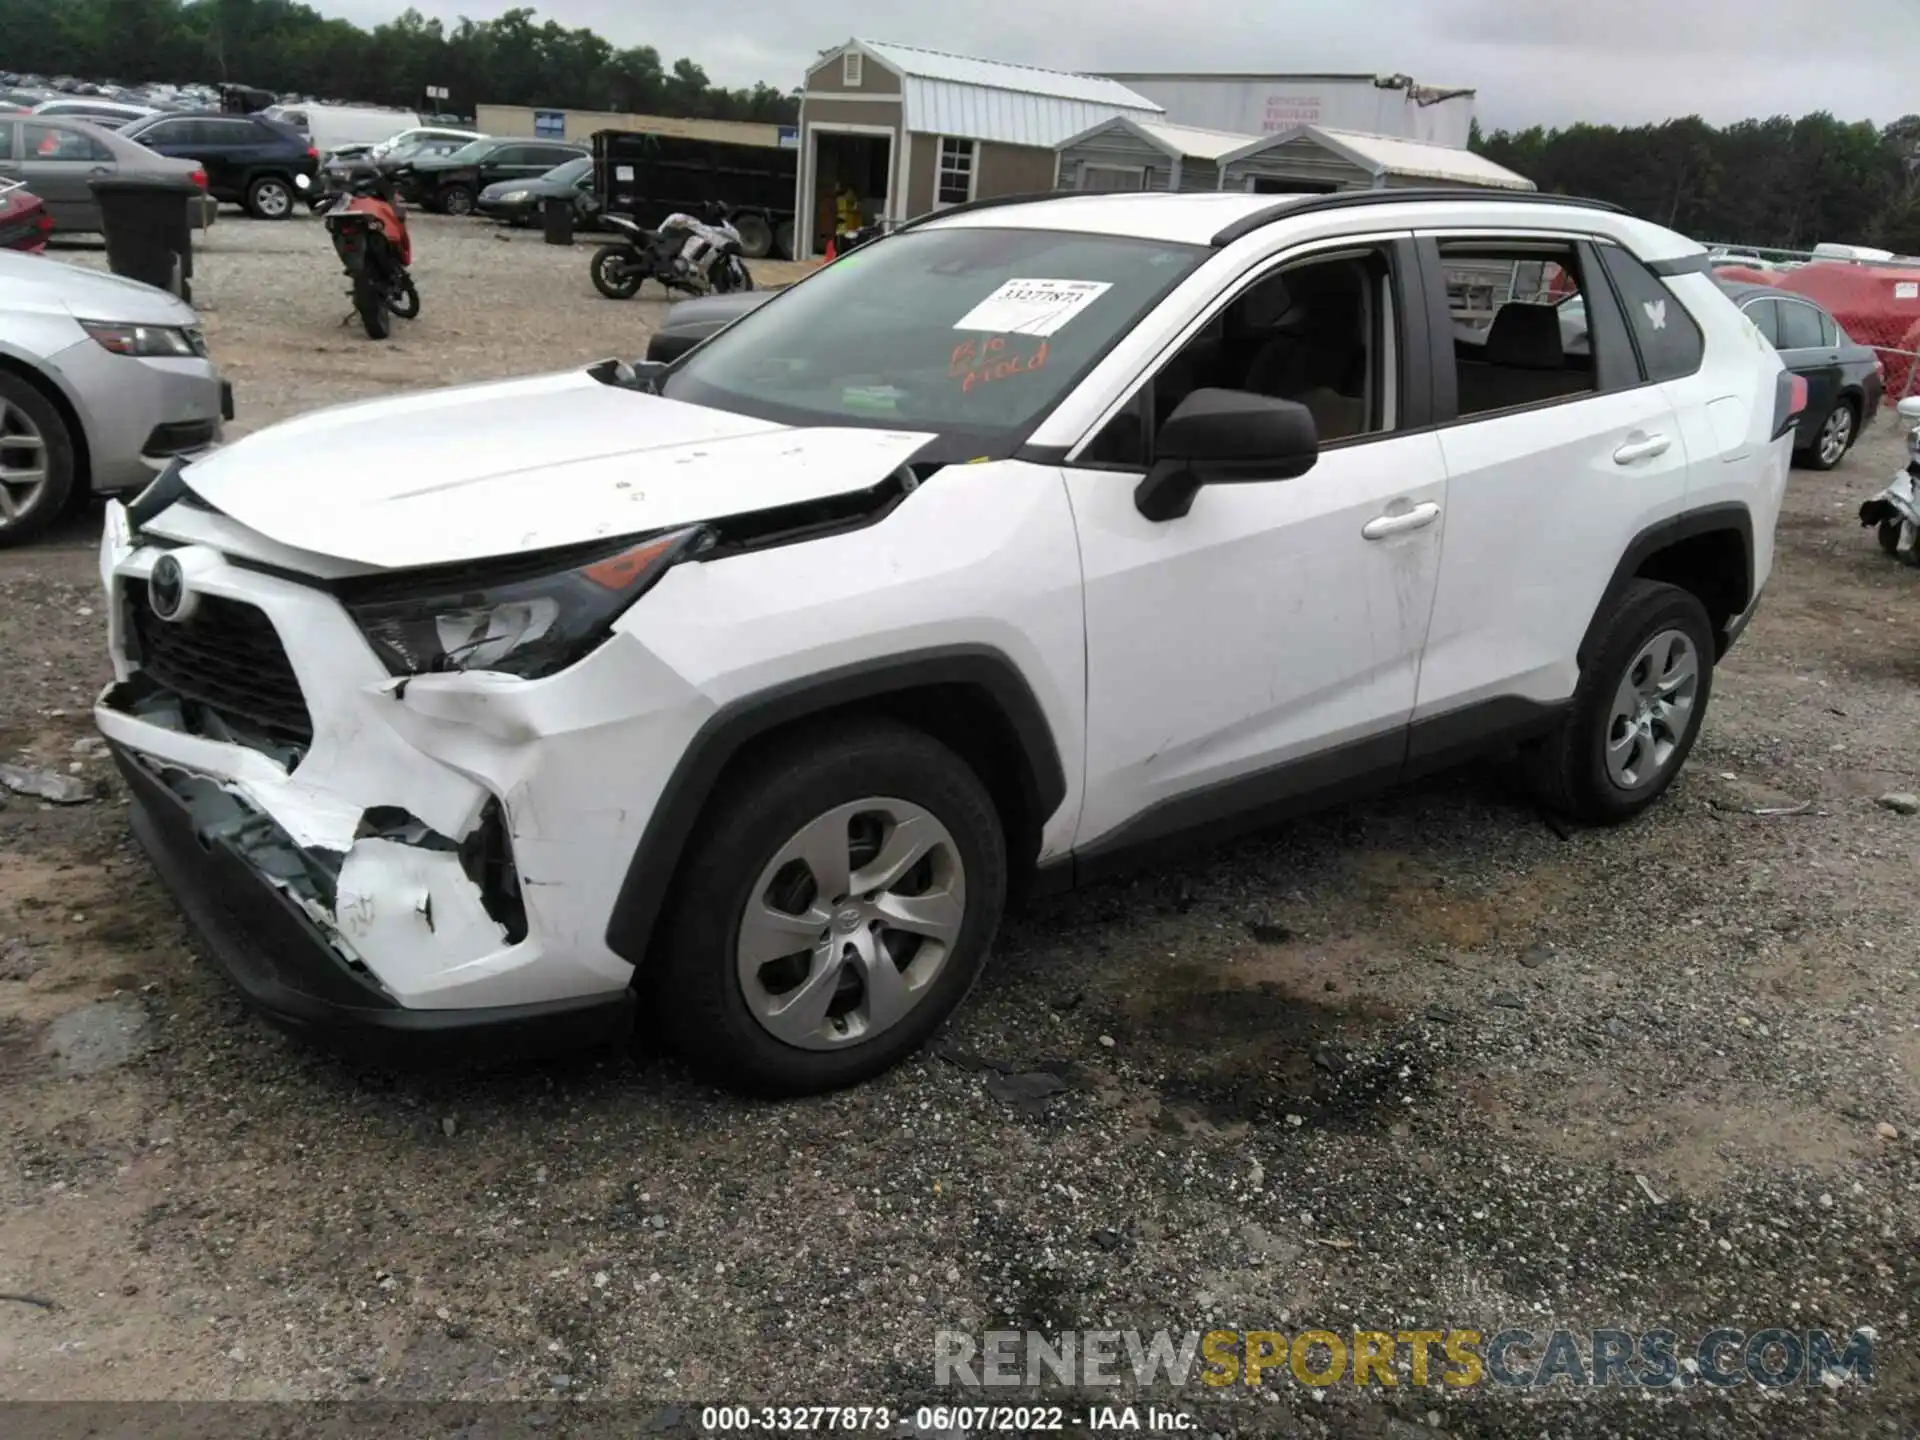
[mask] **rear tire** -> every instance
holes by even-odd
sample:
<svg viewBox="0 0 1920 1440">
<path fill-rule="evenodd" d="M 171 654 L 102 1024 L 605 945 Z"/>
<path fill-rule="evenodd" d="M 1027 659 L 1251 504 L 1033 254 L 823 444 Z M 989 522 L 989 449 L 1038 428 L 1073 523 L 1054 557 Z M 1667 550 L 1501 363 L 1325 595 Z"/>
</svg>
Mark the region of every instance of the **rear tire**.
<svg viewBox="0 0 1920 1440">
<path fill-rule="evenodd" d="M 735 217 L 732 223 L 741 240 L 742 252 L 749 259 L 765 259 L 771 252 L 776 240 L 772 228 L 763 216 L 749 213 Z"/>
<path fill-rule="evenodd" d="M 392 322 L 386 298 L 382 293 L 370 285 L 357 282 L 354 292 L 354 305 L 369 338 L 383 340 L 390 337 Z"/>
<path fill-rule="evenodd" d="M 1833 470 L 1850 450 L 1858 432 L 1857 418 L 1850 402 L 1842 400 L 1825 417 L 1813 443 L 1797 457 L 1806 468 L 1821 472 Z"/>
<path fill-rule="evenodd" d="M 611 245 L 599 247 L 590 261 L 590 273 L 593 283 L 603 296 L 617 300 L 631 299 L 638 293 L 644 280 L 641 271 L 630 264 L 627 250 L 624 246 Z"/>
<path fill-rule="evenodd" d="M 988 793 L 971 768 L 947 747 L 906 725 L 881 721 L 807 729 L 748 763 L 718 787 L 684 855 L 672 908 L 662 921 L 655 961 L 642 981 L 668 1040 L 694 1066 L 726 1085 L 761 1093 L 807 1095 L 855 1083 L 888 1069 L 923 1044 L 962 1001 L 985 963 L 1005 902 L 1008 863 L 1001 824 Z M 780 913 L 760 937 L 763 954 L 791 940 L 797 953 L 755 965 L 742 931 L 755 914 Z M 795 1020 L 774 1012 L 822 979 L 816 1017 Z M 912 934 L 866 912 L 876 908 L 898 912 L 917 898 L 922 928 Z M 823 887 L 813 857 L 837 845 L 844 872 Z M 828 838 L 801 861 L 784 859 L 806 835 Z M 882 881 L 880 867 L 897 841 L 902 867 Z M 950 939 L 929 941 L 935 923 Z M 778 920 L 788 914 L 806 934 Z"/>
<path fill-rule="evenodd" d="M 1540 802 L 1552 810 L 1589 824 L 1612 825 L 1635 817 L 1658 799 L 1682 768 L 1698 735 L 1710 699 L 1715 651 L 1711 622 L 1698 597 L 1676 586 L 1638 579 L 1631 582 L 1605 622 L 1560 728 L 1524 752 L 1528 778 Z"/>
<path fill-rule="evenodd" d="M 293 214 L 295 203 L 294 187 L 283 176 L 259 176 L 251 182 L 246 193 L 245 208 L 253 217 L 264 220 L 285 220 Z"/>
<path fill-rule="evenodd" d="M 76 458 L 69 430 L 59 411 L 36 386 L 16 375 L 0 372 L 0 548 L 23 544 L 39 536 L 66 511 L 76 479 Z"/>
</svg>

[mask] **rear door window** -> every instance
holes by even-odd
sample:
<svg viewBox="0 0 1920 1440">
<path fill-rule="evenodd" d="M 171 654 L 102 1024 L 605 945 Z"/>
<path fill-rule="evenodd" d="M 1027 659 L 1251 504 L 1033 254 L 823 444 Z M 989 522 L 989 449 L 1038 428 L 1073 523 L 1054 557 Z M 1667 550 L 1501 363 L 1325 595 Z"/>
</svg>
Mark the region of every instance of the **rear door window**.
<svg viewBox="0 0 1920 1440">
<path fill-rule="evenodd" d="M 1749 302 L 1743 307 L 1743 311 L 1754 324 L 1766 341 L 1778 348 L 1780 344 L 1777 303 L 1772 298 L 1763 298 Z"/>
<path fill-rule="evenodd" d="M 1834 347 L 1840 343 L 1840 331 L 1838 325 L 1833 316 L 1823 311 L 1819 315 L 1821 327 L 1821 344 L 1826 347 Z"/>
<path fill-rule="evenodd" d="M 112 162 L 113 156 L 104 144 L 78 129 L 49 124 L 28 122 L 22 126 L 26 159 L 47 162 Z"/>
<path fill-rule="evenodd" d="M 1596 247 L 1621 301 L 1645 378 L 1652 381 L 1675 380 L 1698 372 L 1704 357 L 1704 336 L 1680 299 L 1646 266 L 1617 244 L 1601 244 Z"/>
<path fill-rule="evenodd" d="M 1821 314 L 1813 307 L 1801 301 L 1778 300 L 1781 349 L 1819 349 L 1822 344 Z"/>
</svg>

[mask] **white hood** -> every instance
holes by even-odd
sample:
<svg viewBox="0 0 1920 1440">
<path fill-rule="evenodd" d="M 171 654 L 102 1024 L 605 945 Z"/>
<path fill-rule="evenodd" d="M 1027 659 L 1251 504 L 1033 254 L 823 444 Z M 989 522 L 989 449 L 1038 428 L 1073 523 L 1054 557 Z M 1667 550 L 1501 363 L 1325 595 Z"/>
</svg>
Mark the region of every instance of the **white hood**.
<svg viewBox="0 0 1920 1440">
<path fill-rule="evenodd" d="M 864 489 L 878 483 L 933 437 L 929 434 L 848 428 L 794 428 L 604 385 L 581 371 L 428 392 L 317 411 L 248 436 L 188 466 L 183 475 L 191 489 L 232 518 L 280 544 L 372 566 L 406 568 L 538 550 L 712 519 Z"/>
</svg>

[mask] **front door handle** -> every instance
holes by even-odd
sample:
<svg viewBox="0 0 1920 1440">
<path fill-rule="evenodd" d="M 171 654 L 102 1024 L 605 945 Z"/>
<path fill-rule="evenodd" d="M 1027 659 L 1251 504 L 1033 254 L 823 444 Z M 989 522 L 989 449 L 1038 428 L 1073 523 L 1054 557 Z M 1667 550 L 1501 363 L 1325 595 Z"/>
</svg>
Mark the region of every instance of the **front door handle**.
<svg viewBox="0 0 1920 1440">
<path fill-rule="evenodd" d="M 1660 456 L 1670 448 L 1671 439 L 1663 434 L 1648 435 L 1636 433 L 1612 453 L 1615 463 L 1625 465 Z"/>
<path fill-rule="evenodd" d="M 1382 539 L 1429 526 L 1440 515 L 1440 504 L 1429 501 L 1412 507 L 1404 512 L 1382 514 L 1365 524 L 1362 531 L 1363 537 L 1370 540 Z"/>
</svg>

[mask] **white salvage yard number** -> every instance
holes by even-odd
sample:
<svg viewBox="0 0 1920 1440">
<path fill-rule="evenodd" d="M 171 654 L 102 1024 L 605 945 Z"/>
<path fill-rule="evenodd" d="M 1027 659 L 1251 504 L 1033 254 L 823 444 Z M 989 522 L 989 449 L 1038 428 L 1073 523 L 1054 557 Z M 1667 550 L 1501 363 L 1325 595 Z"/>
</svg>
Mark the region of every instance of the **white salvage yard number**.
<svg viewBox="0 0 1920 1440">
<path fill-rule="evenodd" d="M 1062 328 L 1078 313 L 1112 287 L 1110 282 L 1018 278 L 1009 280 L 985 298 L 955 324 L 955 330 L 1048 337 Z"/>
</svg>

